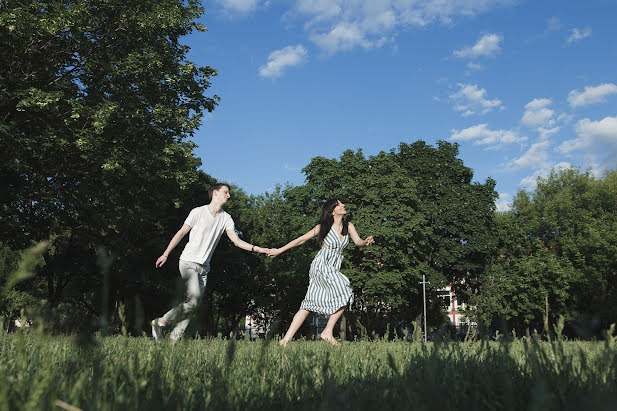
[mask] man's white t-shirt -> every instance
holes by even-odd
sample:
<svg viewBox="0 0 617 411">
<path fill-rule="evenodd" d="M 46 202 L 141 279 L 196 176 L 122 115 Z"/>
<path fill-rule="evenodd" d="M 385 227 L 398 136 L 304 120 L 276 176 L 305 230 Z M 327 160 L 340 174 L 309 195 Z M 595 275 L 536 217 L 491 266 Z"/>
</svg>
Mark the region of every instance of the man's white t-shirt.
<svg viewBox="0 0 617 411">
<path fill-rule="evenodd" d="M 215 218 L 211 213 L 207 205 L 192 209 L 184 223 L 192 228 L 189 233 L 189 239 L 179 259 L 205 265 L 209 265 L 213 252 L 217 245 L 223 233 L 229 229 L 234 229 L 234 222 L 231 216 L 222 209 Z"/>
</svg>

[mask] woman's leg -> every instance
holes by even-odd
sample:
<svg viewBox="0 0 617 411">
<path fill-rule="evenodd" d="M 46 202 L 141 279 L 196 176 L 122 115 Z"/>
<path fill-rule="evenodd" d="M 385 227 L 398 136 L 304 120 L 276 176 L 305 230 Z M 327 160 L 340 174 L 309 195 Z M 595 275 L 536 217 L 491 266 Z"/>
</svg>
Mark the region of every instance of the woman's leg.
<svg viewBox="0 0 617 411">
<path fill-rule="evenodd" d="M 333 336 L 333 329 L 335 325 L 343 313 L 346 307 L 344 306 L 338 310 L 334 313 L 330 315 L 326 326 L 320 335 L 322 339 L 334 345 L 340 345 L 336 341 Z"/>
<path fill-rule="evenodd" d="M 309 312 L 308 310 L 300 309 L 295 315 L 292 322 L 283 338 L 279 343 L 280 345 L 285 346 L 293 337 L 305 320 Z"/>
</svg>

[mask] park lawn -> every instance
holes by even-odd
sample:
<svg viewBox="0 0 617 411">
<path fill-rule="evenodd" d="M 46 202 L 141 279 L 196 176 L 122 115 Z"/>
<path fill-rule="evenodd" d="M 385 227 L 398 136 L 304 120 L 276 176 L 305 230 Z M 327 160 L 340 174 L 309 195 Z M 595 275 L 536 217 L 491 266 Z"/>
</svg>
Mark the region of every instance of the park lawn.
<svg viewBox="0 0 617 411">
<path fill-rule="evenodd" d="M 345 342 L 338 348 L 321 341 L 294 341 L 283 349 L 274 341 L 251 341 L 220 339 L 187 339 L 177 343 L 163 342 L 158 344 L 146 337 L 97 337 L 51 336 L 19 333 L 9 334 L 1 333 L 0 338 L 0 410 L 60 409 L 56 407 L 105 410 L 214 409 L 400 409 L 435 410 L 612 409 L 617 402 L 617 349 L 614 338 L 598 342 L 522 339 L 495 341 L 428 343 L 383 340 Z"/>
</svg>

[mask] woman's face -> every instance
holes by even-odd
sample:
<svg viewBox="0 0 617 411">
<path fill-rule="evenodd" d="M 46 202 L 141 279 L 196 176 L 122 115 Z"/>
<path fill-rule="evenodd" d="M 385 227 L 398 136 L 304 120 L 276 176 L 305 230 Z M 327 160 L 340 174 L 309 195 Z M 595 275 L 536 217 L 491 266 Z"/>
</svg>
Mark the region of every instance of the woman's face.
<svg viewBox="0 0 617 411">
<path fill-rule="evenodd" d="M 345 215 L 347 213 L 345 209 L 345 205 L 342 202 L 338 201 L 337 205 L 334 209 L 333 212 L 333 216 L 341 215 Z"/>
</svg>

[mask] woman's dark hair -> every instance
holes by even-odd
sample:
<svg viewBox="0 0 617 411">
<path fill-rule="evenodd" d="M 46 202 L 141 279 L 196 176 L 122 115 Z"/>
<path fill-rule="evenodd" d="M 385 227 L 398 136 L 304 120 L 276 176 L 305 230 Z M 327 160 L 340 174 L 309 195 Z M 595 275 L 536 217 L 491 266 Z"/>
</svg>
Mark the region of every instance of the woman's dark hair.
<svg viewBox="0 0 617 411">
<path fill-rule="evenodd" d="M 320 230 L 318 236 L 318 240 L 321 245 L 325 238 L 328 234 L 333 224 L 334 220 L 332 213 L 334 209 L 338 205 L 339 199 L 328 199 L 322 207 L 321 215 L 318 222 L 320 226 Z M 342 235 L 346 235 L 348 231 L 348 225 L 347 220 L 343 219 Z"/>
</svg>

